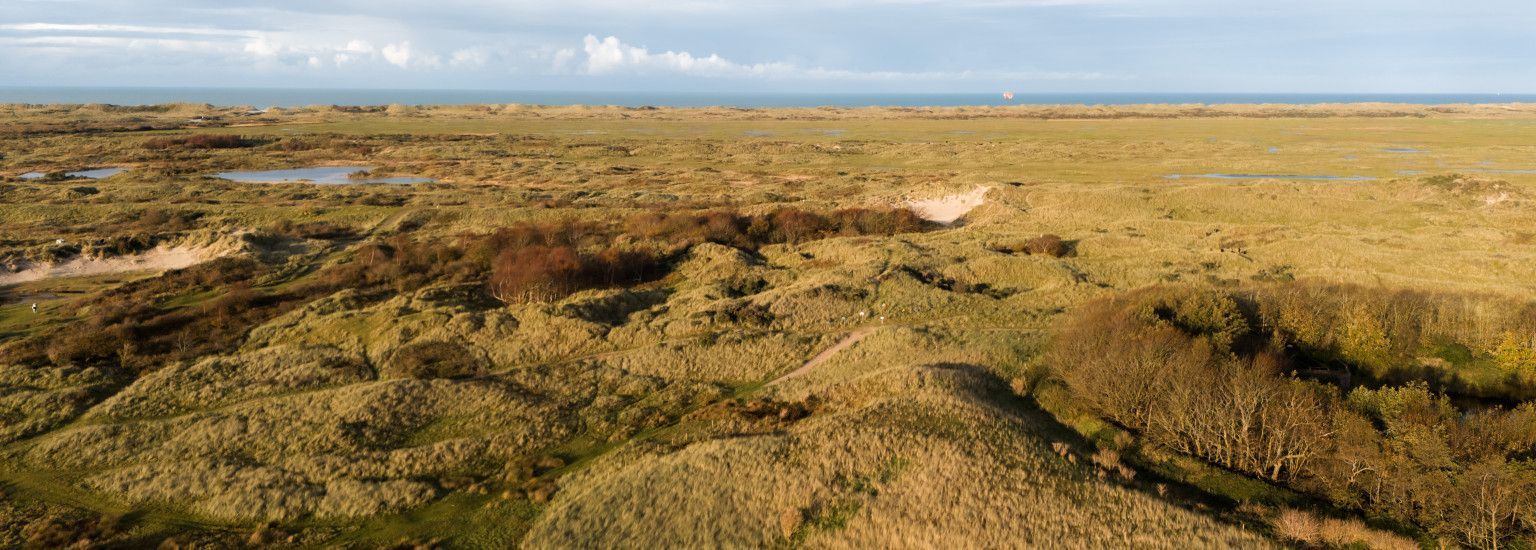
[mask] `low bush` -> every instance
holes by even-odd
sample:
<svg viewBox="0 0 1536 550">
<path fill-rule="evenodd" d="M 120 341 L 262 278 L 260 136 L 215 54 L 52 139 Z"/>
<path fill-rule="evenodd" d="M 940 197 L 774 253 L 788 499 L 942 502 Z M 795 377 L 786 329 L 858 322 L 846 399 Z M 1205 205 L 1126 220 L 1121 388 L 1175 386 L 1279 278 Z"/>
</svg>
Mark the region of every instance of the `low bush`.
<svg viewBox="0 0 1536 550">
<path fill-rule="evenodd" d="M 411 343 L 398 349 L 393 353 L 385 373 L 393 376 L 420 379 L 453 379 L 480 375 L 485 373 L 484 365 L 468 349 L 457 343 L 436 340 Z"/>
<path fill-rule="evenodd" d="M 356 236 L 356 230 L 351 227 L 331 222 L 322 221 L 300 222 L 285 219 L 280 222 L 268 228 L 269 232 L 299 239 L 309 239 L 332 240 L 349 238 Z"/>
<path fill-rule="evenodd" d="M 603 286 L 622 286 L 645 281 L 659 274 L 662 260 L 655 252 L 624 250 L 608 248 L 594 254 L 583 254 L 568 246 L 549 247 L 536 245 L 524 248 L 509 248 L 498 254 L 493 264 L 488 286 L 492 295 L 506 303 L 556 300 L 581 289 Z"/>
<path fill-rule="evenodd" d="M 226 149 L 251 147 L 262 144 L 260 141 L 236 135 L 218 134 L 194 134 L 194 135 L 152 138 L 144 141 L 142 145 L 145 149 L 152 150 L 181 149 Z"/>
<path fill-rule="evenodd" d="M 1020 253 L 1032 255 L 1043 255 L 1055 257 L 1064 257 L 1076 255 L 1074 243 L 1063 239 L 1059 236 L 1052 234 L 1046 234 L 1037 237 L 1018 242 L 993 246 L 994 250 L 1009 254 L 1015 254 Z"/>
<path fill-rule="evenodd" d="M 746 215 L 725 211 L 714 211 L 699 213 L 678 213 L 650 212 L 631 216 L 624 221 L 624 230 L 631 235 L 668 242 L 690 244 L 709 242 L 749 249 L 755 249 L 768 244 L 797 243 L 838 236 L 887 235 L 921 231 L 935 227 L 909 209 L 843 209 L 824 214 L 788 207 L 764 215 Z"/>
</svg>

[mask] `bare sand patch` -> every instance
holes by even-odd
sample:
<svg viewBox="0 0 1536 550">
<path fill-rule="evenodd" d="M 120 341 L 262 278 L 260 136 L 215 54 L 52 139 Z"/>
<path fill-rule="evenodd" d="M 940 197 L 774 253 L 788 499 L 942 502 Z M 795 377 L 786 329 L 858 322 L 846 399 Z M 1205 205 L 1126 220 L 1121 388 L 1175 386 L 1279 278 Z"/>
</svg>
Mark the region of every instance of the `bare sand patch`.
<svg viewBox="0 0 1536 550">
<path fill-rule="evenodd" d="M 0 272 L 0 286 L 56 278 L 86 276 L 145 271 L 163 271 L 188 267 L 223 255 L 222 248 L 210 246 L 163 246 L 138 254 L 109 257 L 76 257 L 66 261 L 52 264 L 33 264 L 14 272 Z"/>
<path fill-rule="evenodd" d="M 970 192 L 952 195 L 934 199 L 906 201 L 907 206 L 913 209 L 921 217 L 930 221 L 947 224 L 951 224 L 985 202 L 985 196 L 992 188 L 988 186 L 980 186 Z"/>
</svg>

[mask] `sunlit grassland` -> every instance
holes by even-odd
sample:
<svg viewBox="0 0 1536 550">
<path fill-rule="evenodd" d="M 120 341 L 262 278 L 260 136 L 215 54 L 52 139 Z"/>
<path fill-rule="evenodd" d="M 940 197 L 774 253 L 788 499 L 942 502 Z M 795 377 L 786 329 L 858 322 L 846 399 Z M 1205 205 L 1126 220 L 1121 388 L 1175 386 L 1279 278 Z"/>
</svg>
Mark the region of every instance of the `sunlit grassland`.
<svg viewBox="0 0 1536 550">
<path fill-rule="evenodd" d="M 222 129 L 226 132 L 255 135 L 352 134 L 496 134 L 653 145 L 662 148 L 671 140 L 738 140 L 750 143 L 792 143 L 829 146 L 845 143 L 854 151 L 820 162 L 788 157 L 788 165 L 803 169 L 960 170 L 959 179 L 1031 179 L 1075 182 L 1156 181 L 1167 175 L 1208 173 L 1336 175 L 1394 178 L 1406 171 L 1435 172 L 1499 169 L 1530 169 L 1530 146 L 1519 144 L 1536 129 L 1536 119 L 1372 119 L 1336 118 L 1258 119 L 1243 118 L 1087 120 L 974 119 L 966 120 L 574 120 L 453 120 L 398 118 L 371 118 L 361 120 Z M 857 145 L 865 141 L 890 142 L 893 146 L 881 152 L 859 152 Z M 719 166 L 710 159 L 695 158 L 699 165 Z M 1413 149 L 1422 152 L 1392 152 L 1388 149 Z M 641 156 L 630 162 L 659 161 Z"/>
<path fill-rule="evenodd" d="M 582 221 L 612 227 L 639 213 L 883 207 L 990 187 L 983 204 L 953 226 L 893 235 L 851 235 L 741 249 L 698 243 L 669 257 L 664 276 L 623 287 L 584 290 L 548 303 L 487 303 L 439 285 L 330 292 L 247 328 L 229 349 L 104 381 L 71 366 L 0 366 L 0 412 L 41 428 L 6 442 L 0 461 L 11 494 L 97 513 L 127 513 L 144 535 L 204 531 L 245 535 L 271 524 L 305 544 L 372 546 L 437 539 L 462 547 L 559 547 L 633 544 L 862 547 L 999 545 L 1255 546 L 1270 533 L 1238 504 L 1307 504 L 1277 486 L 1176 455 L 1139 463 L 1136 480 L 1097 474 L 1087 457 L 1118 430 L 1099 418 L 1029 391 L 1050 381 L 1039 356 L 1059 318 L 1090 300 L 1162 283 L 1241 289 L 1309 280 L 1528 299 L 1536 295 L 1536 175 L 1492 171 L 1536 169 L 1536 120 L 1521 110 L 1376 116 L 1303 107 L 1278 117 L 1101 118 L 1115 109 L 1082 108 L 1077 119 L 994 116 L 988 112 L 643 110 L 464 107 L 357 114 L 319 108 L 275 114 L 237 126 L 4 136 L 0 173 L 122 165 L 133 171 L 101 181 L 0 182 L 0 254 L 30 258 L 66 243 L 146 234 L 162 243 L 255 234 L 237 250 L 280 266 L 241 290 L 274 295 L 315 281 L 323 267 L 364 263 L 363 243 L 419 241 L 443 244 L 521 222 Z M 149 273 L 43 280 L 0 289 L 0 344 L 90 317 L 89 299 Z M 442 183 L 401 186 L 234 183 L 204 177 L 225 169 L 291 168 L 315 164 L 378 166 L 383 173 L 430 176 Z M 419 380 L 390 370 L 405 351 L 422 342 L 449 342 L 484 367 L 467 376 Z M 147 150 L 152 135 L 226 133 L 252 137 L 250 148 Z M 1499 375 L 1484 349 L 1425 349 L 1465 379 L 1489 381 Z M 158 292 L 145 306 L 175 312 L 216 303 L 233 288 Z M 1166 178 L 1210 173 L 1364 176 L 1366 181 Z M 1072 255 L 1023 254 L 1015 244 L 1049 233 L 1067 240 Z M 132 222 L 152 210 L 196 215 L 189 228 L 169 230 Z M 857 330 L 867 335 L 799 377 L 777 380 Z M 312 238 L 283 233 L 284 222 L 328 222 L 350 233 Z M 155 119 L 184 127 L 192 109 Z"/>
</svg>

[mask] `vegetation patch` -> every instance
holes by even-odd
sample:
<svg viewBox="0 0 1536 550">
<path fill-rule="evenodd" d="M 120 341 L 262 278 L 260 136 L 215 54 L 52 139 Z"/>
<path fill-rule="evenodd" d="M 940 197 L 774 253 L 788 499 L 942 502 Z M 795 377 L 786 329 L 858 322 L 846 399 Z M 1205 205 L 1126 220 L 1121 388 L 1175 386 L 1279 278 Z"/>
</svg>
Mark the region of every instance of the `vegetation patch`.
<svg viewBox="0 0 1536 550">
<path fill-rule="evenodd" d="M 1461 406 L 1409 374 L 1419 369 L 1393 369 L 1394 361 L 1412 358 L 1422 337 L 1504 332 L 1529 327 L 1528 305 L 1490 300 L 1477 306 L 1483 320 L 1479 326 L 1435 323 L 1477 298 L 1388 292 L 1371 289 L 1300 283 L 1290 288 L 1237 292 L 1187 287 L 1154 287 L 1089 304 L 1073 315 L 1054 340 L 1047 358 L 1073 393 L 1102 415 L 1158 444 L 1232 470 L 1288 486 L 1341 506 L 1407 523 L 1471 546 L 1494 547 L 1532 536 L 1532 527 L 1515 504 L 1536 499 L 1531 454 L 1536 448 L 1536 403 L 1525 402 L 1508 409 L 1498 406 Z M 1395 385 L 1360 384 L 1312 373 L 1317 350 L 1327 350 L 1330 358 L 1369 361 L 1366 372 L 1393 372 Z M 1395 322 L 1393 330 L 1369 330 L 1384 321 Z M 1489 307 L 1500 307 L 1505 315 L 1487 315 Z"/>
</svg>

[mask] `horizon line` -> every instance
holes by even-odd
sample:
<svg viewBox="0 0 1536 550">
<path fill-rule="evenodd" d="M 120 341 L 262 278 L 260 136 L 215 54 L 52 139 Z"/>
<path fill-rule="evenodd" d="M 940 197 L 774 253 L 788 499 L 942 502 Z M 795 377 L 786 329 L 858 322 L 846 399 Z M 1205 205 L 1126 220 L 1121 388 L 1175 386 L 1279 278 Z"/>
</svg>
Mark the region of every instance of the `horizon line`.
<svg viewBox="0 0 1536 550">
<path fill-rule="evenodd" d="M 9 84 L 0 86 L 0 90 L 30 89 L 35 90 L 61 89 L 96 90 L 221 90 L 332 91 L 424 92 L 548 93 L 597 94 L 729 94 L 752 95 L 838 95 L 861 96 L 896 95 L 995 95 L 1008 92 L 1018 96 L 1072 95 L 1184 94 L 1191 95 L 1377 95 L 1382 96 L 1405 95 L 1536 95 L 1536 91 L 1281 91 L 1122 90 L 1102 91 L 1073 90 L 1069 91 L 1021 91 L 1002 88 L 984 91 L 895 91 L 887 90 L 866 92 L 841 90 L 829 91 L 787 91 L 664 89 L 613 90 L 499 88 L 451 87 L 359 87 L 295 86 L 137 85 L 77 85 Z"/>
</svg>

